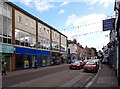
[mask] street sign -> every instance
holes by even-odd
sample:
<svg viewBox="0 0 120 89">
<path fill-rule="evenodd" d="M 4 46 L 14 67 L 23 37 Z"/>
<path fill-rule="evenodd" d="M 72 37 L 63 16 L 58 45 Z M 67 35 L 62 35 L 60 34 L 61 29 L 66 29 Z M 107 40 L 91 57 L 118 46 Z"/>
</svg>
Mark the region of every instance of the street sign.
<svg viewBox="0 0 120 89">
<path fill-rule="evenodd" d="M 114 30 L 115 26 L 115 18 L 113 18 L 109 19 L 103 20 L 103 31 Z"/>
</svg>

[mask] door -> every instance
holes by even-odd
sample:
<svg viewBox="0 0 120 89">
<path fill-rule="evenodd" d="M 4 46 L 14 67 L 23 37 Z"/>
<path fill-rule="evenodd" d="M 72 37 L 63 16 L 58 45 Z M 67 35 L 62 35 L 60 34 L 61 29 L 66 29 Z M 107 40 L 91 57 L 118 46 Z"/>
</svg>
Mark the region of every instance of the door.
<svg viewBox="0 0 120 89">
<path fill-rule="evenodd" d="M 9 55 L 5 55 L 5 59 L 7 68 L 7 71 L 11 71 L 11 56 Z"/>
</svg>

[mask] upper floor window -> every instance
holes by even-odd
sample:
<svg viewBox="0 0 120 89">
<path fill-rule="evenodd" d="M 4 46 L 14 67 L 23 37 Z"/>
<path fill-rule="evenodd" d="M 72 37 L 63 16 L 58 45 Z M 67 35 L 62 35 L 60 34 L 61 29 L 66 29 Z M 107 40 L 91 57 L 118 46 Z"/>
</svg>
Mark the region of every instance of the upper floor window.
<svg viewBox="0 0 120 89">
<path fill-rule="evenodd" d="M 25 23 L 26 27 L 28 24 L 28 20 L 26 18 Z"/>
<path fill-rule="evenodd" d="M 18 16 L 18 22 L 21 22 L 21 16 Z"/>
<path fill-rule="evenodd" d="M 47 30 L 47 34 L 49 34 L 49 30 Z"/>
<path fill-rule="evenodd" d="M 45 27 L 44 29 L 44 33 L 46 31 Z"/>
<path fill-rule="evenodd" d="M 34 23 L 35 22 L 31 21 L 31 28 L 34 28 Z"/>
</svg>

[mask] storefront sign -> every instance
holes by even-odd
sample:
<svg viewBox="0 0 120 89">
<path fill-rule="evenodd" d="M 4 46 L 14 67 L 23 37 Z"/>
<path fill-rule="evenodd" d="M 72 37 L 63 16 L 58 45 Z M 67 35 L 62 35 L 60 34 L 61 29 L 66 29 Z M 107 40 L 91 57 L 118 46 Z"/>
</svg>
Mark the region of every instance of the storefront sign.
<svg viewBox="0 0 120 89">
<path fill-rule="evenodd" d="M 40 55 L 50 56 L 50 51 L 40 50 L 33 49 L 25 48 L 16 47 L 15 50 L 16 50 L 16 54 L 30 54 L 39 55 L 42 54 Z"/>
<path fill-rule="evenodd" d="M 14 47 L 13 46 L 1 45 L 0 46 L 0 52 L 5 53 L 14 53 Z"/>
</svg>

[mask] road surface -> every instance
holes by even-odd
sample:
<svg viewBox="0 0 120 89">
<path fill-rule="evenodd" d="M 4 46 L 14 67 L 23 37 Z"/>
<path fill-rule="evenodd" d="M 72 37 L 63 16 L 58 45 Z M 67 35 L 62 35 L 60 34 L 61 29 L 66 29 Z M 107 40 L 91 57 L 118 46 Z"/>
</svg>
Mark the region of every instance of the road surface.
<svg viewBox="0 0 120 89">
<path fill-rule="evenodd" d="M 77 70 L 71 70 L 69 69 L 67 64 L 62 65 L 54 66 L 44 68 L 40 68 L 36 70 L 30 71 L 32 72 L 27 72 L 26 71 L 29 71 L 27 70 L 25 71 L 22 73 L 22 71 L 15 75 L 14 74 L 13 72 L 13 75 L 15 76 L 10 75 L 12 76 L 4 76 L 2 79 L 2 87 L 80 87 L 84 85 L 86 81 L 88 81 L 89 78 L 95 74 L 93 73 L 85 73 L 84 74 L 83 69 Z M 24 73 L 24 72 L 26 72 L 26 73 Z"/>
</svg>

